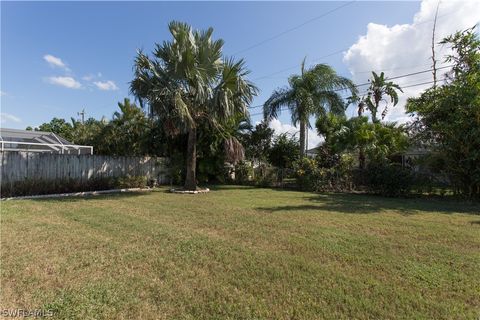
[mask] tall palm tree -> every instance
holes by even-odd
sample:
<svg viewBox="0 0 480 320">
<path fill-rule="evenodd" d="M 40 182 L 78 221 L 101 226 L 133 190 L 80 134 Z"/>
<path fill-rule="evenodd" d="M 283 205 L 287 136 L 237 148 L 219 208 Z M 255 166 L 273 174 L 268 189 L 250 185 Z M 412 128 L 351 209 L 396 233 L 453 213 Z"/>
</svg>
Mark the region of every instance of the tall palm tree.
<svg viewBox="0 0 480 320">
<path fill-rule="evenodd" d="M 391 81 L 387 81 L 383 71 L 379 75 L 372 70 L 372 79 L 368 81 L 370 81 L 370 86 L 367 92 L 367 96 L 363 98 L 359 105 L 359 116 L 362 115 L 365 108 L 371 112 L 372 118 L 372 122 L 376 123 L 380 121 L 377 117 L 378 110 L 382 101 L 385 103 L 384 109 L 381 115 L 382 119 L 386 116 L 388 109 L 389 103 L 384 97 L 385 95 L 389 97 L 391 104 L 392 102 L 394 107 L 398 102 L 398 95 L 397 90 L 403 92 L 400 86 Z"/>
<path fill-rule="evenodd" d="M 310 128 L 309 118 L 313 115 L 320 117 L 324 116 L 328 111 L 337 114 L 343 114 L 345 110 L 345 105 L 341 96 L 338 90 L 349 90 L 352 95 L 357 95 L 357 90 L 352 81 L 344 77 L 339 76 L 331 67 L 325 64 L 319 64 L 307 69 L 305 66 L 305 58 L 301 65 L 301 75 L 290 75 L 288 87 L 275 90 L 269 99 L 265 102 L 263 107 L 264 117 L 266 121 L 276 118 L 284 106 L 291 112 L 291 121 L 295 126 L 300 125 L 300 156 L 304 155 L 306 148 L 305 138 L 307 129 Z"/>
<path fill-rule="evenodd" d="M 196 157 L 197 129 L 203 123 L 207 123 L 221 133 L 225 132 L 224 127 L 232 117 L 240 115 L 248 116 L 247 107 L 257 92 L 257 88 L 245 78 L 249 72 L 245 67 L 244 61 L 224 57 L 222 53 L 223 39 L 216 40 L 212 39 L 213 28 L 201 31 L 193 30 L 188 24 L 174 21 L 169 24 L 169 29 L 173 39 L 156 45 L 152 59 L 139 50 L 134 65 L 135 76 L 131 84 L 131 92 L 140 100 L 142 105 L 148 104 L 152 113 L 162 122 L 165 130 L 171 134 L 188 133 L 186 178 L 184 187 L 188 190 L 196 190 Z"/>
</svg>

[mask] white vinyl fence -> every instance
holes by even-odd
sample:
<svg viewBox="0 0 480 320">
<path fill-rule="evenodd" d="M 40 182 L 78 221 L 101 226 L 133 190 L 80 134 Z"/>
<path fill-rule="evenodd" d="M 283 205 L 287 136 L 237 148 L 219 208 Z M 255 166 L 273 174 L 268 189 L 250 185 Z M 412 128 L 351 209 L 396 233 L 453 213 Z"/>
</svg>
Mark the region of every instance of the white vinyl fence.
<svg viewBox="0 0 480 320">
<path fill-rule="evenodd" d="M 116 178 L 128 176 L 144 176 L 150 179 L 154 179 L 160 184 L 165 184 L 169 182 L 167 158 L 155 157 L 122 156 L 80 155 L 52 154 L 48 153 L 28 152 L 0 152 L 1 180 L 2 185 L 25 180 L 41 180 L 74 179 L 83 182 L 93 178 L 105 178 L 109 177 Z"/>
</svg>

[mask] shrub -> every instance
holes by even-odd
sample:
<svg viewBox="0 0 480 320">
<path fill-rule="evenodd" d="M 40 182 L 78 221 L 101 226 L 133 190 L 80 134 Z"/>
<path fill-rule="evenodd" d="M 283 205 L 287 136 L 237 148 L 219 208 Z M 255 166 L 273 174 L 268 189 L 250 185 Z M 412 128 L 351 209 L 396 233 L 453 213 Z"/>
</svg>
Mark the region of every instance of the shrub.
<svg viewBox="0 0 480 320">
<path fill-rule="evenodd" d="M 278 176 L 278 171 L 283 169 L 274 168 L 276 167 L 266 166 L 262 166 L 255 175 L 254 182 L 255 186 L 266 187 L 276 187 L 279 181 Z"/>
<path fill-rule="evenodd" d="M 367 167 L 364 172 L 359 171 L 360 175 L 357 175 L 356 185 L 366 187 L 367 191 L 391 197 L 406 195 L 410 193 L 412 189 L 414 181 L 414 176 L 410 170 L 402 167 L 401 165 L 393 163 L 370 163 Z"/>
<path fill-rule="evenodd" d="M 253 175 L 253 168 L 251 164 L 247 162 L 243 161 L 241 161 L 235 165 L 235 182 L 242 184 L 249 183 Z"/>
<path fill-rule="evenodd" d="M 119 188 L 142 188 L 146 186 L 147 184 L 147 178 L 144 176 L 127 176 L 125 177 L 121 177 L 117 179 L 116 179 L 114 187 Z"/>
<path fill-rule="evenodd" d="M 305 158 L 298 160 L 294 165 L 294 170 L 298 188 L 302 190 L 315 191 L 343 191 L 350 190 L 352 186 L 351 170 L 353 163 L 353 159 L 349 155 L 345 155 L 334 157 L 324 154 L 320 154 L 320 156 L 315 159 Z M 328 164 L 328 166 L 323 165 Z"/>
<path fill-rule="evenodd" d="M 298 160 L 294 164 L 294 170 L 298 189 L 299 188 L 302 190 L 316 191 L 318 183 L 319 178 L 318 165 L 316 160 L 309 158 L 305 157 Z"/>
<path fill-rule="evenodd" d="M 27 179 L 22 181 L 18 181 L 14 183 L 4 183 L 1 187 L 1 198 L 10 197 L 51 194 L 58 193 L 66 193 L 90 191 L 109 190 L 119 188 L 142 188 L 147 186 L 147 178 L 143 176 L 127 176 L 119 178 L 102 177 L 94 178 L 84 181 L 76 179 L 43 180 L 39 179 Z"/>
</svg>

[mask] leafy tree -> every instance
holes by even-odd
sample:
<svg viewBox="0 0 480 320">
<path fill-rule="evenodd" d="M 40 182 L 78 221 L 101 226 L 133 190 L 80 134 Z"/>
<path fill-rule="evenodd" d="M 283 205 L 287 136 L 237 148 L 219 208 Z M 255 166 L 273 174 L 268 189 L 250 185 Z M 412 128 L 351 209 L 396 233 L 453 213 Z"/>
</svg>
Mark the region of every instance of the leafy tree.
<svg viewBox="0 0 480 320">
<path fill-rule="evenodd" d="M 318 134 L 324 137 L 326 145 L 328 144 L 335 135 L 340 131 L 347 121 L 345 115 L 338 115 L 329 112 L 326 116 L 318 118 L 316 121 L 316 128 Z"/>
<path fill-rule="evenodd" d="M 73 141 L 73 126 L 64 119 L 56 118 L 55 116 L 50 122 L 41 124 L 39 127 L 34 129 L 35 131 L 39 131 L 52 132 L 61 136 L 69 141 Z"/>
<path fill-rule="evenodd" d="M 99 145 L 101 153 L 113 155 L 140 155 L 151 154 L 149 147 L 149 140 L 151 125 L 149 120 L 145 115 L 142 109 L 131 103 L 129 99 L 125 98 L 123 103 L 119 102 L 118 106 L 120 110 L 115 112 L 111 121 L 105 126 L 100 138 L 103 142 Z"/>
<path fill-rule="evenodd" d="M 198 170 L 197 174 L 199 182 L 218 181 L 224 181 L 226 170 L 225 164 L 228 163 L 234 165 L 245 158 L 245 151 L 242 143 L 241 136 L 245 129 L 249 127 L 248 121 L 241 117 L 233 117 L 224 124 L 223 132 L 220 132 L 206 123 L 202 124 L 198 131 L 198 142 L 197 146 Z"/>
<path fill-rule="evenodd" d="M 72 133 L 72 142 L 76 144 L 83 145 L 89 145 L 93 146 L 95 151 L 102 144 L 101 140 L 103 131 L 107 123 L 104 121 L 100 120 L 90 117 L 83 123 L 80 121 L 71 118 L 73 128 Z"/>
<path fill-rule="evenodd" d="M 269 125 L 265 122 L 261 122 L 255 126 L 255 128 L 250 127 L 245 130 L 241 135 L 241 141 L 245 148 L 246 158 L 251 159 L 255 161 L 266 161 L 268 156 L 272 141 L 274 132 L 275 131 L 267 126 Z"/>
<path fill-rule="evenodd" d="M 416 138 L 420 138 L 435 151 L 445 159 L 445 169 L 457 191 L 471 197 L 480 196 L 480 48 L 480 41 L 474 27 L 454 34 L 444 39 L 442 43 L 450 46 L 453 51 L 452 55 L 447 56 L 446 61 L 454 64 L 450 78 L 446 84 L 426 90 L 420 97 L 408 99 L 407 110 L 417 117 L 415 123 L 417 130 Z"/>
<path fill-rule="evenodd" d="M 286 133 L 283 133 L 274 138 L 273 144 L 270 150 L 268 157 L 269 161 L 272 165 L 283 169 L 288 168 L 292 168 L 293 163 L 299 158 L 299 143 L 295 136 L 291 136 Z"/>
<path fill-rule="evenodd" d="M 305 68 L 305 58 L 301 66 L 301 75 L 291 75 L 288 81 L 290 83 L 288 87 L 275 90 L 269 99 L 264 103 L 264 119 L 269 120 L 277 117 L 283 107 L 287 107 L 290 111 L 291 115 L 291 121 L 295 126 L 300 125 L 300 141 L 299 145 L 301 157 L 303 156 L 306 148 L 306 130 L 310 127 L 309 118 L 313 115 L 320 117 L 324 116 L 328 111 L 338 114 L 343 114 L 345 110 L 345 105 L 343 100 L 339 93 L 339 90 L 348 90 L 356 96 L 357 90 L 352 81 L 346 78 L 337 75 L 333 68 L 325 64 L 318 64 L 309 69 Z"/>
<path fill-rule="evenodd" d="M 380 121 L 377 117 L 381 102 L 385 102 L 384 108 L 381 114 L 383 120 L 388 111 L 389 102 L 384 97 L 386 96 L 390 98 L 390 103 L 393 103 L 394 107 L 398 102 L 398 95 L 397 90 L 403 92 L 399 85 L 396 84 L 391 81 L 387 81 L 383 72 L 380 73 L 380 75 L 372 71 L 372 79 L 368 81 L 370 81 L 370 85 L 367 91 L 367 96 L 363 98 L 359 105 L 359 116 L 362 115 L 365 108 L 371 112 L 373 122 L 378 122 Z"/>
<path fill-rule="evenodd" d="M 135 60 L 135 75 L 131 85 L 131 90 L 134 95 L 139 98 L 142 104 L 148 104 L 152 113 L 160 120 L 165 131 L 172 135 L 183 133 L 188 133 L 185 189 L 192 190 L 196 189 L 197 130 L 205 123 L 212 128 L 222 134 L 226 133 L 225 126 L 231 118 L 237 116 L 247 116 L 247 107 L 257 92 L 257 88 L 245 78 L 250 73 L 246 70 L 244 61 L 224 57 L 222 51 L 224 42 L 220 39 L 216 40 L 212 39 L 213 28 L 202 31 L 194 30 L 187 24 L 174 21 L 169 24 L 169 29 L 173 39 L 156 45 L 152 58 L 139 51 Z M 225 139 L 231 138 L 225 135 Z"/>
<path fill-rule="evenodd" d="M 352 152 L 362 149 L 367 156 L 359 159 L 359 168 L 365 168 L 366 157 L 371 162 L 383 162 L 387 161 L 389 157 L 406 149 L 408 145 L 408 138 L 406 134 L 406 129 L 402 126 L 398 126 L 394 123 L 373 123 L 369 122 L 367 117 L 355 117 L 347 120 L 345 117 L 328 116 L 329 122 L 317 120 L 317 131 L 326 137 L 326 146 L 334 152 L 339 153 L 347 151 Z"/>
</svg>

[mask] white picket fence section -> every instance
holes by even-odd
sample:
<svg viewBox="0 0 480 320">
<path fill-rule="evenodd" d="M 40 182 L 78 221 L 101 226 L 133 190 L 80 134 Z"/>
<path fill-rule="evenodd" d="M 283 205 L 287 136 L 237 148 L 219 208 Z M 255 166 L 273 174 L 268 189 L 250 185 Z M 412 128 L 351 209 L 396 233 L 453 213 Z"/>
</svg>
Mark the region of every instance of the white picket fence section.
<svg viewBox="0 0 480 320">
<path fill-rule="evenodd" d="M 161 157 L 115 156 L 89 155 L 89 154 L 76 155 L 56 154 L 33 152 L 13 152 L 0 152 L 1 184 L 13 183 L 27 179 L 32 180 L 77 179 L 83 182 L 93 178 L 101 178 L 110 177 L 115 178 L 129 176 L 145 176 L 149 179 L 155 179 L 160 184 L 169 184 L 168 159 Z"/>
</svg>

